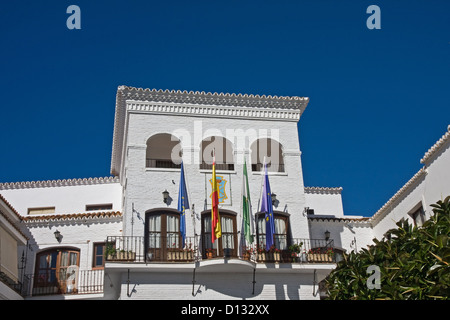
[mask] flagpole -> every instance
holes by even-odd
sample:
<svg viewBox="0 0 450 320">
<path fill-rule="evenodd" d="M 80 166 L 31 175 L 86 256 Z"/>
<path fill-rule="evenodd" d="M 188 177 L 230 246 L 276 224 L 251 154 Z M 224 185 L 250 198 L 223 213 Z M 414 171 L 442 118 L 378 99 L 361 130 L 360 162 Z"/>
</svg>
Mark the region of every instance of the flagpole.
<svg viewBox="0 0 450 320">
<path fill-rule="evenodd" d="M 218 258 L 220 256 L 219 249 L 219 240 L 220 239 L 216 238 L 217 255 Z M 213 148 L 214 156 L 214 166 L 215 164 L 215 147 Z M 219 209 L 218 206 L 219 206 L 217 203 L 217 209 Z M 218 190 L 217 191 L 218 193 Z M 220 220 L 220 217 L 219 218 Z M 220 221 L 219 222 L 220 224 Z"/>
<path fill-rule="evenodd" d="M 250 197 L 251 192 L 249 188 L 248 179 L 248 166 L 247 169 L 247 182 L 246 180 L 247 185 L 246 186 L 248 190 L 249 200 L 250 198 L 249 205 L 249 213 L 250 223 L 251 243 L 256 243 L 256 235 L 254 234 L 256 231 L 256 224 L 255 217 L 253 212 L 253 208 Z M 251 161 L 250 164 L 251 166 Z"/>
<path fill-rule="evenodd" d="M 219 248 L 218 239 L 216 239 L 215 244 L 216 244 L 217 252 L 217 257 L 219 257 Z"/>
<path fill-rule="evenodd" d="M 194 205 L 192 202 L 192 208 L 188 209 L 191 211 L 191 217 L 193 218 L 194 244 L 195 246 L 195 237 L 196 233 L 195 220 L 195 216 Z M 187 171 L 183 170 L 184 172 L 185 178 L 184 176 L 185 183 L 187 190 L 188 196 L 191 202 L 193 198 L 191 197 L 190 189 L 188 180 L 186 177 L 186 172 Z M 184 162 L 182 157 L 182 164 L 184 167 Z"/>
<path fill-rule="evenodd" d="M 252 235 L 253 227 L 253 213 L 252 209 L 250 191 L 248 181 L 248 171 L 246 163 L 246 158 L 244 153 L 243 159 L 244 157 L 243 172 L 242 176 L 241 197 L 241 202 L 240 213 L 241 211 L 243 237 L 245 245 L 251 245 L 253 242 L 253 233 Z M 247 211 L 249 212 L 244 212 L 244 205 L 247 205 Z M 247 222 L 248 222 L 249 226 L 247 231 Z M 247 204 L 244 199 L 245 195 Z M 249 219 L 246 223 L 246 218 Z M 247 232 L 248 234 L 250 239 L 248 239 Z"/>
<path fill-rule="evenodd" d="M 262 176 L 260 186 L 261 186 L 260 189 L 260 196 L 258 202 L 258 208 L 260 208 L 260 202 L 262 198 L 263 183 L 265 176 L 265 172 L 260 176 Z M 265 167 L 266 156 L 264 156 L 263 170 Z"/>
<path fill-rule="evenodd" d="M 256 221 L 255 216 L 253 213 L 253 209 L 251 201 L 249 201 L 249 215 L 251 220 L 250 221 L 250 227 L 252 243 L 256 243 L 256 235 L 252 234 L 255 232 L 256 234 Z M 251 193 L 250 190 L 251 189 L 248 189 L 249 197 Z M 248 167 L 247 169 L 247 177 L 248 175 Z M 251 164 L 251 159 L 249 159 L 250 161 L 250 166 Z"/>
<path fill-rule="evenodd" d="M 216 256 L 219 257 L 219 246 L 218 239 L 217 236 L 215 240 L 216 250 Z M 213 168 L 211 169 L 215 170 L 215 146 L 213 149 Z M 215 187 L 213 184 L 212 188 L 213 192 L 215 192 L 214 187 Z M 213 228 L 213 221 L 211 218 L 211 225 Z M 211 201 L 212 208 L 213 206 L 213 200 L 211 197 L 212 203 Z M 215 229 L 211 229 L 213 230 L 211 231 L 215 233 Z M 218 207 L 218 204 L 217 205 Z"/>
<path fill-rule="evenodd" d="M 245 238 L 245 234 L 244 217 L 243 208 L 244 200 L 243 202 L 244 190 L 244 173 L 242 170 L 242 181 L 240 205 L 240 210 L 242 222 L 241 228 L 241 232 L 242 230 L 244 235 L 243 237 L 241 233 L 240 241 L 245 243 L 246 246 L 247 242 Z M 243 253 L 243 247 L 241 244 L 241 253 Z M 245 153 L 243 153 L 244 162 L 245 164 Z"/>
<path fill-rule="evenodd" d="M 132 209 L 131 224 L 131 237 L 133 237 L 134 221 L 134 201 L 132 204 Z"/>
</svg>

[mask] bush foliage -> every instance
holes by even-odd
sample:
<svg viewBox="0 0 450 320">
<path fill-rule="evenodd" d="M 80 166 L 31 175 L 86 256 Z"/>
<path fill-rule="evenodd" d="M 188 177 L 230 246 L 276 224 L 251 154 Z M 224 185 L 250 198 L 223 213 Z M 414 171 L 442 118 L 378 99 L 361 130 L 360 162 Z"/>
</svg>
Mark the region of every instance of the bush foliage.
<svg viewBox="0 0 450 320">
<path fill-rule="evenodd" d="M 450 291 L 450 250 L 449 246 L 450 220 L 450 195 L 444 200 L 432 205 L 434 214 L 420 227 L 416 227 L 403 219 L 396 224 L 398 228 L 389 230 L 382 240 L 373 239 L 375 244 L 357 253 L 353 252 L 344 255 L 344 259 L 338 263 L 337 267 L 329 276 L 326 283 L 329 299 L 435 299 L 449 299 Z M 372 265 L 378 266 L 380 271 L 380 289 L 370 289 L 366 282 L 372 273 L 366 269 Z"/>
</svg>

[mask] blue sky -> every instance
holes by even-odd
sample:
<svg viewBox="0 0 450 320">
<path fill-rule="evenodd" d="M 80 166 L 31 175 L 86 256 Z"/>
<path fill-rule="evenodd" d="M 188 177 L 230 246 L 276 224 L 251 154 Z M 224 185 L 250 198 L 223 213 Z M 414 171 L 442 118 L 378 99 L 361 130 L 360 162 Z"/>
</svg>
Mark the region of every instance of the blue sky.
<svg viewBox="0 0 450 320">
<path fill-rule="evenodd" d="M 0 30 L 2 47 L 0 51 L 1 133 L 0 182 L 96 177 L 109 175 L 116 89 L 120 85 L 148 88 L 310 97 L 310 102 L 299 123 L 300 143 L 305 186 L 343 187 L 344 213 L 371 216 L 406 182 L 420 169 L 422 156 L 445 132 L 450 121 L 448 94 L 450 87 L 450 1 L 443 1 L 195 1 L 47 1 L 11 1 L 0 6 Z M 81 30 L 68 30 L 66 8 L 73 3 L 81 8 Z M 373 3 L 381 8 L 381 30 L 368 30 L 366 8 Z"/>
</svg>

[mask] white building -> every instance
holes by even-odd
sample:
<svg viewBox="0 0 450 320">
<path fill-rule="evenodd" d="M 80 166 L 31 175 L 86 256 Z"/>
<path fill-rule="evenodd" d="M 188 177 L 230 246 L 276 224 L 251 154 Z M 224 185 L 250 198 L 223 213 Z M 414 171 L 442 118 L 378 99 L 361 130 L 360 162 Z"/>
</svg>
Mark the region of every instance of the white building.
<svg viewBox="0 0 450 320">
<path fill-rule="evenodd" d="M 419 222 L 431 213 L 429 205 L 450 194 L 449 173 L 449 131 L 427 152 L 422 160 L 424 167 L 371 218 L 344 215 L 341 196 L 342 188 L 304 187 L 297 124 L 308 103 L 308 98 L 267 96 L 141 89 L 120 86 L 117 93 L 111 167 L 113 177 L 33 182 L 0 183 L 0 194 L 17 213 L 13 228 L 19 229 L 29 240 L 18 239 L 17 258 L 24 256 L 22 274 L 15 279 L 22 287 L 21 294 L 28 299 L 320 299 L 318 285 L 333 269 L 342 252 L 357 249 L 370 244 L 374 237 L 379 238 L 403 216 Z M 270 165 L 269 174 L 275 218 L 275 253 L 263 253 L 262 246 L 265 236 L 264 216 L 259 214 L 264 157 Z M 210 242 L 212 150 L 216 153 L 216 168 L 221 192 L 220 205 L 222 236 L 215 245 Z M 244 158 L 247 162 L 254 220 L 254 244 L 246 243 L 243 237 L 241 204 Z M 178 205 L 181 158 L 183 162 L 190 206 L 186 216 L 186 246 L 182 246 Z M 292 256 L 292 244 L 301 244 L 300 252 Z M 248 257 L 245 253 L 251 248 L 260 250 Z"/>
<path fill-rule="evenodd" d="M 0 195 L 0 300 L 14 300 L 23 299 L 20 295 L 21 290 L 20 283 L 21 276 L 19 268 L 23 266 L 21 257 L 18 257 L 18 247 L 26 245 L 28 239 L 18 226 L 21 218 L 19 214 L 9 203 L 4 197 Z"/>
</svg>

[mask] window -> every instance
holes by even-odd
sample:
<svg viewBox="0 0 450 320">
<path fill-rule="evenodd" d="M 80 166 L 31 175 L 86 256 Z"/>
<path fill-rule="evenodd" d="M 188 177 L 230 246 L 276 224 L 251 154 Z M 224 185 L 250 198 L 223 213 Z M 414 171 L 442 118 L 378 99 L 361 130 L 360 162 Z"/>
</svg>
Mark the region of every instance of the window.
<svg viewBox="0 0 450 320">
<path fill-rule="evenodd" d="M 213 136 L 203 140 L 201 144 L 200 163 L 200 169 L 212 170 L 213 158 L 213 152 L 215 149 L 216 170 L 234 170 L 233 148 L 232 143 L 228 140 L 222 137 L 217 136 Z"/>
<path fill-rule="evenodd" d="M 86 205 L 86 211 L 97 211 L 112 210 L 112 204 L 95 204 L 91 205 Z"/>
<path fill-rule="evenodd" d="M 55 207 L 43 207 L 39 208 L 28 208 L 28 215 L 35 215 L 46 214 L 50 214 L 55 213 Z"/>
<path fill-rule="evenodd" d="M 414 225 L 418 227 L 422 226 L 425 221 L 425 214 L 422 206 L 421 206 L 416 210 L 414 211 L 410 214 L 414 222 Z"/>
<path fill-rule="evenodd" d="M 274 245 L 277 249 L 284 250 L 288 250 L 288 216 L 278 214 L 274 214 L 274 224 L 275 228 L 274 239 Z M 257 232 L 258 246 L 261 248 L 265 248 L 266 244 L 266 222 L 264 213 L 259 213 L 257 221 Z"/>
<path fill-rule="evenodd" d="M 170 134 L 157 134 L 148 139 L 147 143 L 146 156 L 146 168 L 181 168 L 181 144 L 179 139 L 174 136 Z"/>
<path fill-rule="evenodd" d="M 93 252 L 94 256 L 93 257 L 93 268 L 103 268 L 104 266 L 104 261 L 105 255 L 104 257 L 105 249 L 105 243 L 94 243 Z"/>
<path fill-rule="evenodd" d="M 34 285 L 34 294 L 64 293 L 68 290 L 76 290 L 73 285 L 76 285 L 77 270 L 79 265 L 79 250 L 67 248 L 58 248 L 44 251 L 37 255 Z"/>
<path fill-rule="evenodd" d="M 147 249 L 147 260 L 166 260 L 168 251 L 182 248 L 182 240 L 180 230 L 180 214 L 175 212 L 164 212 L 152 212 L 146 214 L 146 241 L 145 245 Z"/>
<path fill-rule="evenodd" d="M 282 151 L 281 144 L 274 140 L 269 138 L 261 138 L 252 143 L 250 147 L 251 155 L 252 171 L 260 171 L 264 170 L 263 165 L 264 161 L 264 157 L 266 157 L 266 161 L 269 172 L 285 172 L 283 156 Z"/>
<path fill-rule="evenodd" d="M 203 256 L 206 257 L 206 252 L 211 250 L 214 256 L 237 256 L 237 249 L 236 217 L 234 214 L 221 212 L 219 213 L 221 220 L 221 226 L 222 236 L 213 244 L 211 240 L 211 212 L 207 211 L 202 214 L 202 238 Z M 217 244 L 218 242 L 219 250 L 217 250 Z"/>
</svg>

